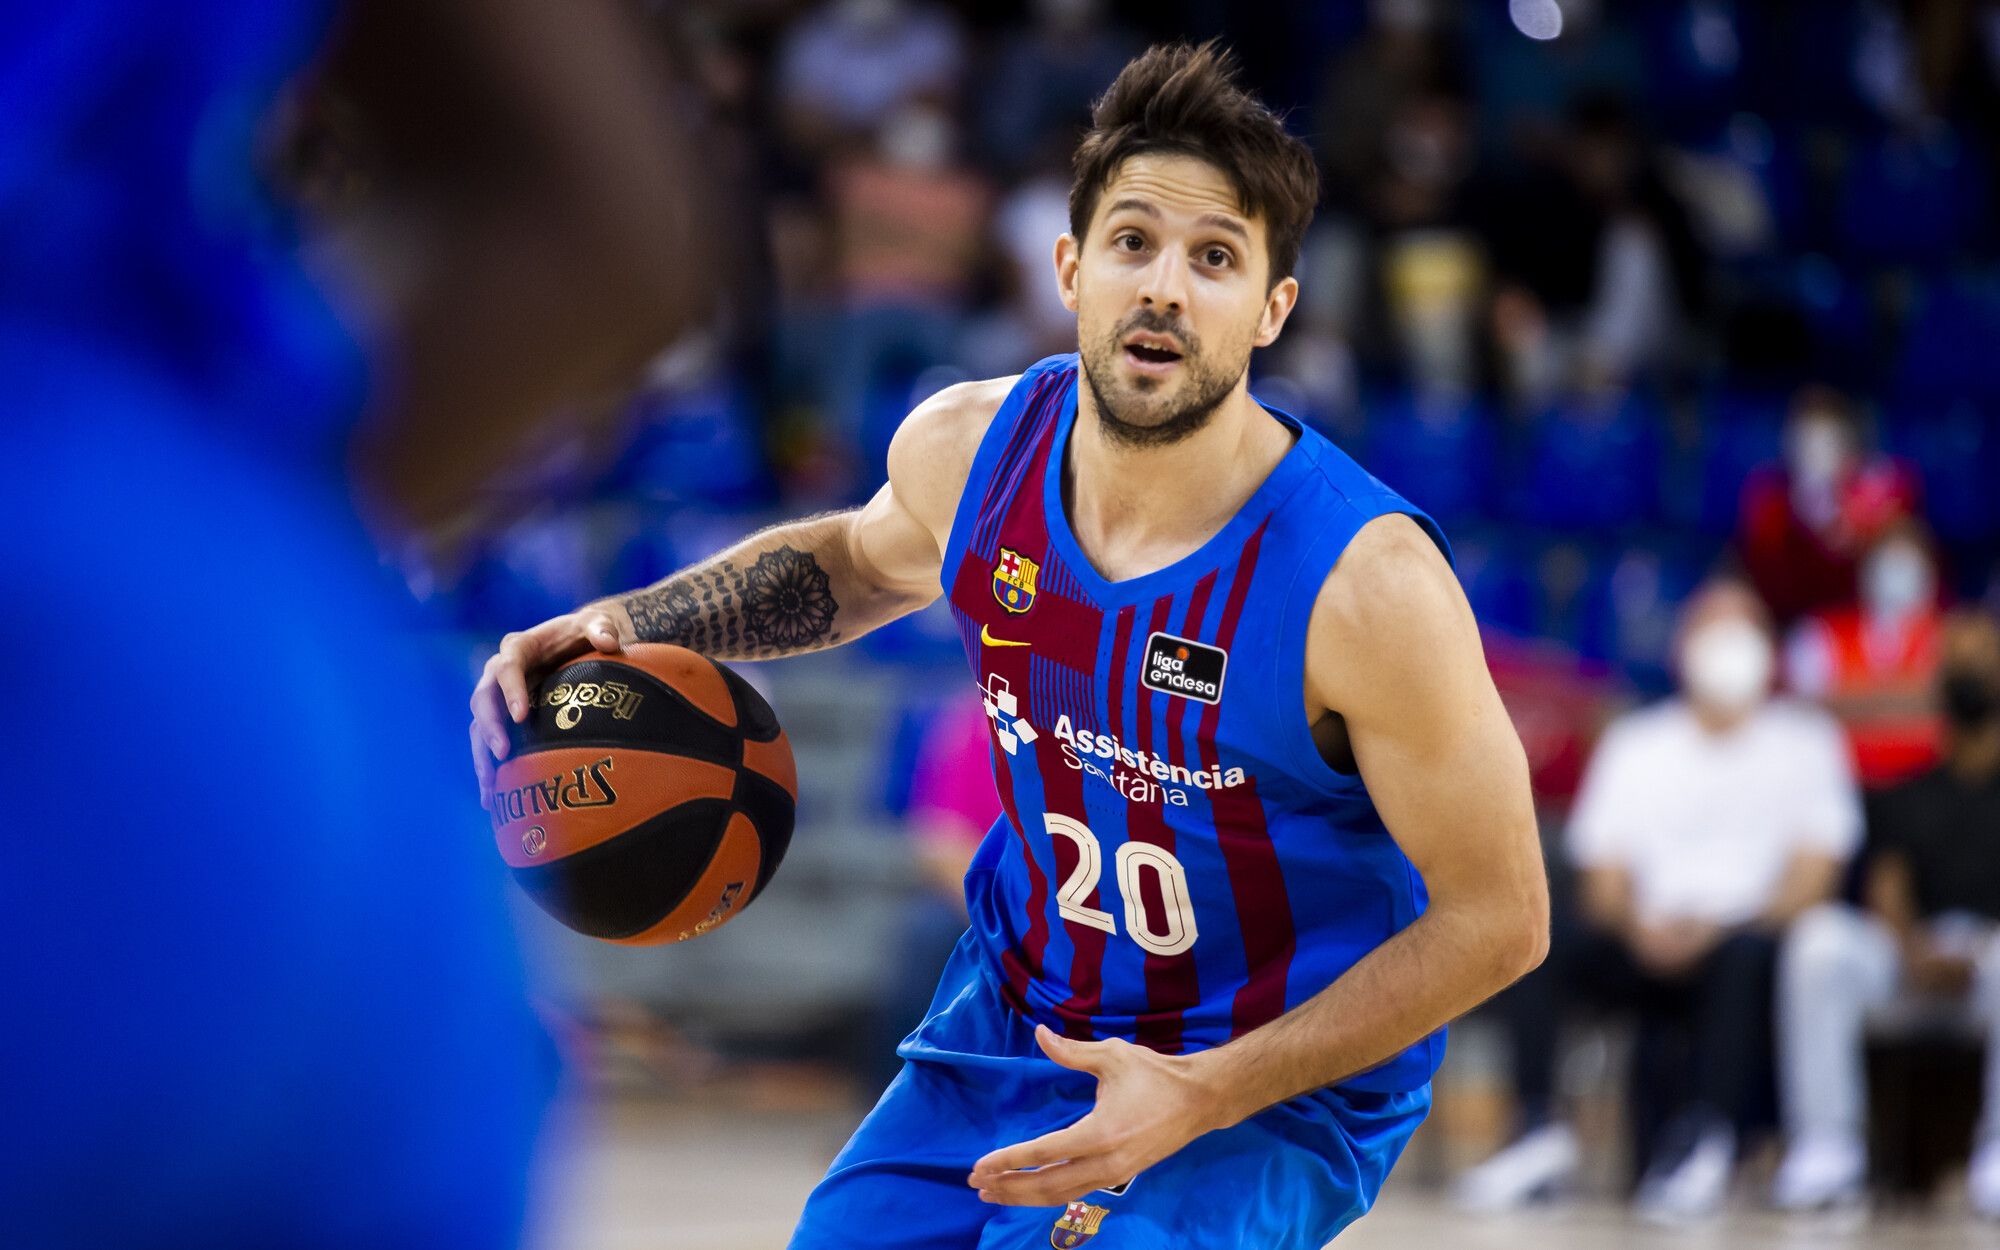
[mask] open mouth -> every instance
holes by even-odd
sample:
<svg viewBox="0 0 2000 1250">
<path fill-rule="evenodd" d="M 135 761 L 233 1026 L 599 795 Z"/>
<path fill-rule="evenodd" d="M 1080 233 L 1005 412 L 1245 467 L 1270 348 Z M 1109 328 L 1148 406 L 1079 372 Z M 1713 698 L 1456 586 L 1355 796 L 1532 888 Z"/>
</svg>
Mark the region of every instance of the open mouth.
<svg viewBox="0 0 2000 1250">
<path fill-rule="evenodd" d="M 1148 342 L 1128 342 L 1124 347 L 1127 358 L 1141 365 L 1151 367 L 1159 367 L 1178 363 L 1182 358 L 1180 353 L 1163 344 Z"/>
</svg>

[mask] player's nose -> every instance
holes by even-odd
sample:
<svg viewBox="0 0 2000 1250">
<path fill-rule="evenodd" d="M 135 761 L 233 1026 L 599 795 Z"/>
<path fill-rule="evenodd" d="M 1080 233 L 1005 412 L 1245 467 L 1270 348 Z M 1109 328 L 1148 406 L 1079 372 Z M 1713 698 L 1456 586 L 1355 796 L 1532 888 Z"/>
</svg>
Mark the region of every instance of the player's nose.
<svg viewBox="0 0 2000 1250">
<path fill-rule="evenodd" d="M 1188 286 L 1188 268 L 1185 259 L 1171 249 L 1162 249 L 1142 274 L 1139 295 L 1142 305 L 1157 311 L 1178 314 L 1186 309 Z"/>
</svg>

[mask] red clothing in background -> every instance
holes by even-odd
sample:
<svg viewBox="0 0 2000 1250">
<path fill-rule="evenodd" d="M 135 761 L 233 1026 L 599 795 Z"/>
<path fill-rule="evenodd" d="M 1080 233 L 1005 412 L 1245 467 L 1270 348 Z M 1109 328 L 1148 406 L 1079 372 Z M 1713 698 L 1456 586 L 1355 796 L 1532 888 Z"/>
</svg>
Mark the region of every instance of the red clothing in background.
<svg viewBox="0 0 2000 1250">
<path fill-rule="evenodd" d="M 1792 657 L 1795 685 L 1824 702 L 1841 722 L 1850 742 L 1859 780 L 1871 791 L 1911 779 L 1933 768 L 1941 758 L 1943 726 L 1935 709 L 1934 689 L 1939 661 L 1940 613 L 1928 608 L 1895 629 L 1870 629 L 1864 613 L 1850 608 L 1820 614 L 1804 626 Z"/>
<path fill-rule="evenodd" d="M 1858 563 L 1867 546 L 1892 522 L 1918 513 L 1919 487 L 1913 471 L 1886 456 L 1864 463 L 1817 504 L 1803 507 L 1790 473 L 1781 466 L 1767 466 L 1752 473 L 1743 488 L 1736 541 L 1746 574 L 1767 604 L 1781 629 L 1813 611 L 1851 606 L 1856 600 Z"/>
</svg>

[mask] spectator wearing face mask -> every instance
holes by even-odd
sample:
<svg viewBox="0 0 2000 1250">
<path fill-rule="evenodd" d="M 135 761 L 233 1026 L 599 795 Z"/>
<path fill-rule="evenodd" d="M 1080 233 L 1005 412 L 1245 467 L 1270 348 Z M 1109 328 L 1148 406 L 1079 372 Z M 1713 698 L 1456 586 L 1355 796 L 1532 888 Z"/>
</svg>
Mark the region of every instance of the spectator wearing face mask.
<svg viewBox="0 0 2000 1250">
<path fill-rule="evenodd" d="M 1803 388 L 1794 399 L 1785 429 L 1783 462 L 1756 470 L 1744 485 L 1735 542 L 1746 574 L 1782 628 L 1788 629 L 1802 617 L 1819 610 L 1851 606 L 1857 597 L 1860 561 L 1879 535 L 1898 521 L 1916 514 L 1918 490 L 1914 477 L 1902 463 L 1865 451 L 1859 417 L 1849 398 L 1830 388 L 1816 385 Z"/>
<path fill-rule="evenodd" d="M 1932 548 L 1922 527 L 1907 518 L 1888 527 L 1868 550 L 1861 564 L 1857 605 L 1815 613 L 1794 630 L 1786 655 L 1787 684 L 1795 694 L 1819 701 L 1840 720 L 1850 740 L 1860 781 L 1869 791 L 1910 779 L 1937 764 L 1943 732 L 1934 699 L 1942 617 Z"/>
<path fill-rule="evenodd" d="M 1726 580 L 1705 586 L 1685 607 L 1676 651 L 1683 694 L 1612 722 L 1588 767 L 1568 829 L 1568 856 L 1578 873 L 1574 904 L 1559 908 L 1550 959 L 1500 999 L 1512 1037 L 1521 1137 L 1459 1181 L 1457 1199 L 1471 1209 L 1500 1210 L 1563 1187 L 1580 1162 L 1577 1138 L 1554 1113 L 1558 1027 L 1567 1007 L 1584 1004 L 1632 1014 L 1653 1029 L 1685 1029 L 1691 1043 L 1693 1100 L 1672 1112 L 1637 1196 L 1644 1212 L 1665 1218 L 1706 1214 L 1724 1201 L 1740 1139 L 1769 1080 L 1772 979 L 1779 937 L 1795 917 L 1829 898 L 1858 841 L 1863 821 L 1846 748 L 1833 718 L 1807 703 L 1769 696 L 1774 650 L 1764 609 L 1747 585 Z"/>
<path fill-rule="evenodd" d="M 1937 698 L 1944 714 L 1946 756 L 1937 769 L 1874 798 L 1869 809 L 1872 852 L 1865 883 L 1866 909 L 1826 905 L 1804 915 L 1787 938 L 1780 969 L 1779 1014 L 1782 1106 L 1790 1144 L 1775 1181 L 1774 1199 L 1783 1208 L 1808 1209 L 1860 1198 L 1866 1171 L 1863 1037 L 1871 1023 L 1912 1027 L 1973 1023 L 2000 1037 L 2000 623 L 1980 611 L 1950 616 L 1943 628 Z M 2000 1047 L 1988 1042 L 1985 1110 L 1968 1179 L 1972 1206 L 1985 1217 L 2000 1220 Z"/>
</svg>

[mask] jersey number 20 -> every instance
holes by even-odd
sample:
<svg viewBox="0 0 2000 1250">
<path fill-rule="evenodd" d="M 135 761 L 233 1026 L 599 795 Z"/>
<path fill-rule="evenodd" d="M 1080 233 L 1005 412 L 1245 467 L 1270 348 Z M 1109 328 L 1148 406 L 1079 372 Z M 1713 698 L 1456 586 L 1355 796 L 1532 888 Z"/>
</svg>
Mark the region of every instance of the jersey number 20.
<svg viewBox="0 0 2000 1250">
<path fill-rule="evenodd" d="M 1119 847 L 1115 855 L 1117 880 L 1125 902 L 1125 923 L 1131 939 L 1146 952 L 1162 956 L 1178 955 L 1192 947 L 1198 935 L 1184 867 L 1168 850 L 1151 844 L 1129 841 Z M 1060 814 L 1044 813 L 1048 833 L 1073 841 L 1079 854 L 1076 865 L 1056 893 L 1060 916 L 1114 935 L 1118 930 L 1112 914 L 1085 902 L 1098 884 L 1103 868 L 1100 842 L 1085 824 Z M 1149 870 L 1156 874 L 1162 906 L 1165 932 L 1157 931 L 1145 912 L 1140 885 L 1141 873 Z"/>
</svg>

